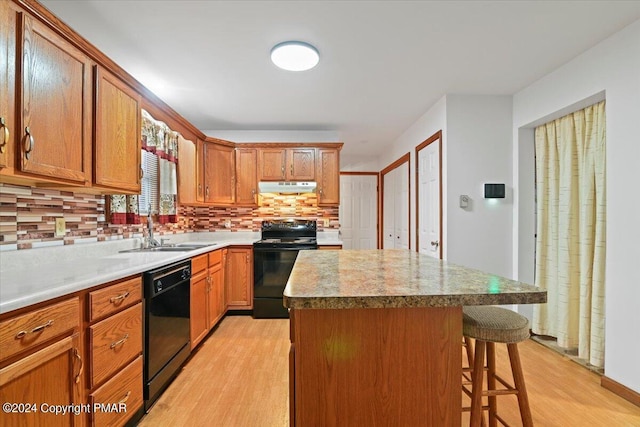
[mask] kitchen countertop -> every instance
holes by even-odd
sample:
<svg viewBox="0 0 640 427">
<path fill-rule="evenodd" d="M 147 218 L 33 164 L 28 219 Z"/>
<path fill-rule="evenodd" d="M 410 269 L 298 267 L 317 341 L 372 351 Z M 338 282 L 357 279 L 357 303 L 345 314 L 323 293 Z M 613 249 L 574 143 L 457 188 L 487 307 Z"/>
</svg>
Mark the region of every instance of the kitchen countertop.
<svg viewBox="0 0 640 427">
<path fill-rule="evenodd" d="M 169 243 L 189 243 L 210 244 L 210 246 L 187 251 L 173 252 L 137 252 L 119 253 L 120 250 L 132 249 L 140 246 L 140 239 L 131 239 L 109 242 L 78 244 L 57 247 L 4 252 L 0 256 L 0 313 L 4 313 L 120 279 L 169 264 L 190 258 L 203 253 L 233 245 L 251 245 L 260 238 L 260 233 L 238 232 L 216 232 L 214 233 L 189 233 L 159 236 L 168 239 Z"/>
<path fill-rule="evenodd" d="M 300 252 L 284 292 L 284 305 L 289 308 L 299 309 L 320 308 L 329 309 L 407 307 L 445 307 L 467 305 L 492 305 L 542 303 L 546 302 L 546 292 L 534 286 L 440 260 L 408 250 L 342 250 L 336 251 Z"/>
</svg>

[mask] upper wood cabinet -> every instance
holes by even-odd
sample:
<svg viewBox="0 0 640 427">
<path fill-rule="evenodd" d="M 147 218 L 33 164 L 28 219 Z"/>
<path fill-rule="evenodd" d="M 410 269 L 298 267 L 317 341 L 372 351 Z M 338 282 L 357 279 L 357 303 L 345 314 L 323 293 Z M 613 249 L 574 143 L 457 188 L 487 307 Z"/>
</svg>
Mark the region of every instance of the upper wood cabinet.
<svg viewBox="0 0 640 427">
<path fill-rule="evenodd" d="M 197 147 L 195 143 L 178 135 L 178 157 L 179 161 L 177 169 L 178 179 L 178 200 L 180 204 L 194 204 L 198 202 L 197 195 L 198 185 L 202 186 L 201 180 L 197 175 L 198 169 L 197 165 L 198 161 L 197 152 Z"/>
<path fill-rule="evenodd" d="M 260 148 L 258 161 L 259 177 L 259 181 L 312 181 L 316 179 L 315 162 L 315 148 Z"/>
<path fill-rule="evenodd" d="M 204 172 L 205 176 L 204 183 L 204 198 L 205 202 L 217 205 L 226 206 L 231 205 L 235 203 L 235 152 L 234 147 L 205 141 L 204 146 Z"/>
<path fill-rule="evenodd" d="M 257 206 L 258 201 L 257 196 L 258 191 L 257 184 L 257 150 L 254 148 L 236 148 L 235 152 L 236 170 L 237 183 L 236 184 L 236 204 L 243 206 Z"/>
<path fill-rule="evenodd" d="M 18 24 L 19 43 L 17 43 L 17 54 L 21 69 L 18 87 L 22 89 L 18 105 L 18 119 L 20 155 L 19 166 L 21 172 L 61 182 L 79 185 L 90 185 L 91 170 L 91 62 L 87 56 L 45 25 L 25 14 L 21 14 L 22 20 Z"/>
<path fill-rule="evenodd" d="M 93 163 L 94 167 L 94 185 L 118 191 L 120 193 L 129 192 L 137 195 L 140 191 L 141 161 L 141 98 L 139 94 L 131 89 L 110 73 L 99 66 L 95 66 L 95 82 L 94 89 L 95 93 L 94 151 Z"/>
<path fill-rule="evenodd" d="M 0 115 L 0 170 L 13 166 L 13 139 L 16 130 L 15 115 L 15 52 L 16 50 L 15 41 L 17 12 L 11 6 L 10 2 L 2 1 L 0 5 Z"/>
<path fill-rule="evenodd" d="M 340 187 L 339 176 L 339 150 L 332 148 L 319 148 L 317 155 L 317 189 L 318 205 L 323 206 L 340 205 L 340 195 L 339 191 Z"/>
</svg>

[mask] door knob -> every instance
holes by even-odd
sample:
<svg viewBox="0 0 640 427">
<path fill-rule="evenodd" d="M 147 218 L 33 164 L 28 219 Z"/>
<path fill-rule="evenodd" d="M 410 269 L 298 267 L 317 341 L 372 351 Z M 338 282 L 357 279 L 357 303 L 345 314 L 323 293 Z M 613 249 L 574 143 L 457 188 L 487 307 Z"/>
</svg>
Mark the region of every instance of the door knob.
<svg viewBox="0 0 640 427">
<path fill-rule="evenodd" d="M 439 241 L 432 241 L 430 242 L 431 246 L 433 246 L 437 248 L 439 245 Z"/>
</svg>

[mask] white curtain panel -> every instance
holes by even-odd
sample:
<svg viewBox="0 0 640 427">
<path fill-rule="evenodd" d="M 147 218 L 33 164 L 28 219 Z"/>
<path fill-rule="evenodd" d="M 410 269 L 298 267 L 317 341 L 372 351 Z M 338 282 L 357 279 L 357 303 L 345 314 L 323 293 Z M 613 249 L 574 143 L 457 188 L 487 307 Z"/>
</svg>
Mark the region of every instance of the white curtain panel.
<svg viewBox="0 0 640 427">
<path fill-rule="evenodd" d="M 598 367 L 604 367 L 604 325 L 606 216 L 605 171 L 605 102 L 603 101 L 536 128 L 535 133 L 536 167 L 536 202 L 537 228 L 536 251 L 536 284 L 548 292 L 548 303 L 534 306 L 533 333 L 557 337 L 558 345 L 564 348 L 577 348 L 579 357 Z"/>
</svg>

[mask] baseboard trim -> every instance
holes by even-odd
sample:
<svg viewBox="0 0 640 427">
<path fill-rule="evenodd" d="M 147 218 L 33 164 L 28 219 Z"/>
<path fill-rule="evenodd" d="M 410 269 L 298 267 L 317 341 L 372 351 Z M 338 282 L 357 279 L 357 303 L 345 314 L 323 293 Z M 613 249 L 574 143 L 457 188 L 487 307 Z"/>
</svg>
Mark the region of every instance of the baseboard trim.
<svg viewBox="0 0 640 427">
<path fill-rule="evenodd" d="M 606 389 L 621 397 L 635 405 L 640 407 L 640 393 L 636 392 L 621 384 L 603 375 L 601 378 L 601 386 Z"/>
</svg>

